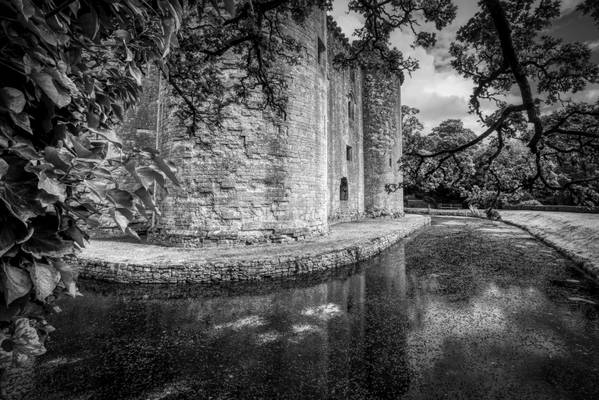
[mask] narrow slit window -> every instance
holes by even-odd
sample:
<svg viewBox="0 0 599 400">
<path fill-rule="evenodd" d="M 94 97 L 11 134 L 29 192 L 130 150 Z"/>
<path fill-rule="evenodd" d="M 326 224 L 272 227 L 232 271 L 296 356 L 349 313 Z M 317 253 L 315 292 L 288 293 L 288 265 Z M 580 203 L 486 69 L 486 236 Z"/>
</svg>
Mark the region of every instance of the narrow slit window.
<svg viewBox="0 0 599 400">
<path fill-rule="evenodd" d="M 389 166 L 391 169 L 392 165 L 392 159 L 390 156 L 389 161 Z"/>
<path fill-rule="evenodd" d="M 346 146 L 346 157 L 347 161 L 352 161 L 353 159 L 353 153 L 352 155 L 353 150 L 351 146 Z"/>
<path fill-rule="evenodd" d="M 320 38 L 318 38 L 318 63 L 321 65 L 323 65 L 325 60 L 325 55 L 326 47 Z"/>
<path fill-rule="evenodd" d="M 352 100 L 350 99 L 348 102 L 348 116 L 350 120 L 353 120 L 354 118 L 354 109 Z"/>
<path fill-rule="evenodd" d="M 347 201 L 348 199 L 348 183 L 347 178 L 343 177 L 342 179 L 341 177 L 340 190 L 340 200 L 343 201 Z"/>
</svg>

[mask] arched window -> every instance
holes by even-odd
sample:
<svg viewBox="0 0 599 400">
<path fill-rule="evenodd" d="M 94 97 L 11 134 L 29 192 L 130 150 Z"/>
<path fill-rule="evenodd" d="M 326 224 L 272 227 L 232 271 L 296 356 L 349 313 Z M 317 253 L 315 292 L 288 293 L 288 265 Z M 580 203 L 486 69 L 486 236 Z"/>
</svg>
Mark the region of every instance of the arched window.
<svg viewBox="0 0 599 400">
<path fill-rule="evenodd" d="M 341 178 L 340 189 L 340 200 L 343 201 L 347 201 L 348 199 L 348 182 L 346 177 L 342 177 L 344 178 Z"/>
<path fill-rule="evenodd" d="M 352 92 L 350 92 L 348 96 L 348 116 L 349 120 L 354 120 L 354 97 Z"/>
</svg>

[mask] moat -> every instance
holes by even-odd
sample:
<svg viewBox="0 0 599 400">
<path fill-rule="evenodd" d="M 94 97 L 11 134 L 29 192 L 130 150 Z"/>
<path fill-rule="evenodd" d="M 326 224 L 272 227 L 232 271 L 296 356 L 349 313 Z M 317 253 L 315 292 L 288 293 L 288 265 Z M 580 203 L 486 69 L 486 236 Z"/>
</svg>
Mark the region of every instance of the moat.
<svg viewBox="0 0 599 400">
<path fill-rule="evenodd" d="M 517 228 L 499 223 L 472 219 L 434 218 L 432 226 L 397 244 L 371 260 L 354 267 L 305 279 L 213 287 L 197 286 L 180 289 L 176 287 L 103 284 L 88 281 L 81 284 L 84 297 L 60 304 L 64 311 L 51 321 L 57 329 L 47 346 L 50 351 L 39 359 L 34 371 L 35 394 L 27 399 L 435 399 L 599 399 L 599 316 L 597 288 L 576 271 L 572 263 Z"/>
</svg>

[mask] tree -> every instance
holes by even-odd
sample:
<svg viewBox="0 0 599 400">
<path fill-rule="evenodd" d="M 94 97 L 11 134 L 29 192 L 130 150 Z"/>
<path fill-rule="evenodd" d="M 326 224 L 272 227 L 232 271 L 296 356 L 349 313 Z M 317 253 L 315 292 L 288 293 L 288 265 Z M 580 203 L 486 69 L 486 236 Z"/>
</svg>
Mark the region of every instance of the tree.
<svg viewBox="0 0 599 400">
<path fill-rule="evenodd" d="M 477 148 L 472 147 L 464 151 L 446 156 L 447 158 L 439 168 L 435 162 L 425 158 L 412 158 L 405 160 L 402 166 L 404 173 L 404 187 L 426 193 L 436 192 L 445 196 L 460 197 L 465 191 L 464 187 L 470 185 L 475 173 L 475 165 L 474 160 Z M 472 141 L 476 137 L 473 131 L 464 127 L 462 121 L 453 119 L 443 121 L 439 126 L 432 129 L 431 134 L 425 135 L 418 131 L 412 132 L 411 127 L 404 135 L 404 151 L 408 153 L 415 151 L 424 151 L 430 153 L 438 152 L 448 148 L 453 148 Z M 409 116 L 408 121 L 412 126 L 419 124 L 409 120 Z"/>
<path fill-rule="evenodd" d="M 589 104 L 573 101 L 568 96 L 581 91 L 589 84 L 599 81 L 599 69 L 591 60 L 588 46 L 581 43 L 565 43 L 561 40 L 547 35 L 544 31 L 559 14 L 560 1 L 546 0 L 538 2 L 531 0 L 480 0 L 481 9 L 457 32 L 457 40 L 451 45 L 452 65 L 460 74 L 473 80 L 475 85 L 470 101 L 470 110 L 487 126 L 486 130 L 467 143 L 430 152 L 413 151 L 406 154 L 406 158 L 411 158 L 440 170 L 452 157 L 492 137 L 495 150 L 486 154 L 485 170 L 493 174 L 493 165 L 512 139 L 524 142 L 534 158 L 534 170 L 521 180 L 518 188 L 531 191 L 546 188 L 553 190 L 572 190 L 584 197 L 581 201 L 596 205 L 598 196 L 595 190 L 599 177 L 597 166 L 599 138 L 599 103 Z M 595 2 L 587 1 L 580 6 L 581 10 L 597 17 Z M 521 103 L 509 104 L 505 99 L 514 90 L 518 90 Z M 496 111 L 489 115 L 484 114 L 481 106 L 483 102 L 496 105 Z M 568 163 L 576 167 L 562 169 L 557 175 L 554 166 Z M 576 168 L 584 160 L 585 169 Z M 497 183 L 496 189 L 501 192 L 501 185 Z"/>
</svg>

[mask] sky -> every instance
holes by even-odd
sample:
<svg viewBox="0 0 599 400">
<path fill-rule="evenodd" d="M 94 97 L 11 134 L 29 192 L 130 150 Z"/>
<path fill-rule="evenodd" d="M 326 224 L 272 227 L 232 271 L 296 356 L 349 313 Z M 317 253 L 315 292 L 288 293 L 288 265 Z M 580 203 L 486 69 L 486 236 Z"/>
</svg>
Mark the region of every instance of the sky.
<svg viewBox="0 0 599 400">
<path fill-rule="evenodd" d="M 419 118 L 424 125 L 424 131 L 428 132 L 444 120 L 450 118 L 461 119 L 466 127 L 480 133 L 481 127 L 476 118 L 468 113 L 468 101 L 473 85 L 471 81 L 461 77 L 450 67 L 449 45 L 454 40 L 457 29 L 465 23 L 478 9 L 477 0 L 453 0 L 458 7 L 456 18 L 452 24 L 437 34 L 437 44 L 431 49 L 413 49 L 409 46 L 413 41 L 413 34 L 406 32 L 395 32 L 391 38 L 391 43 L 405 54 L 417 59 L 420 64 L 419 70 L 406 77 L 402 90 L 402 104 L 420 109 Z M 583 0 L 562 0 L 561 15 L 550 29 L 551 34 L 562 38 L 566 41 L 585 41 L 593 50 L 593 60 L 599 64 L 599 30 L 593 23 L 592 19 L 583 15 L 574 8 Z M 362 23 L 359 15 L 347 12 L 347 0 L 335 0 L 331 13 L 344 33 L 351 39 L 354 29 Z M 576 99 L 594 101 L 599 97 L 599 85 L 589 86 L 584 92 L 576 95 Z"/>
</svg>

